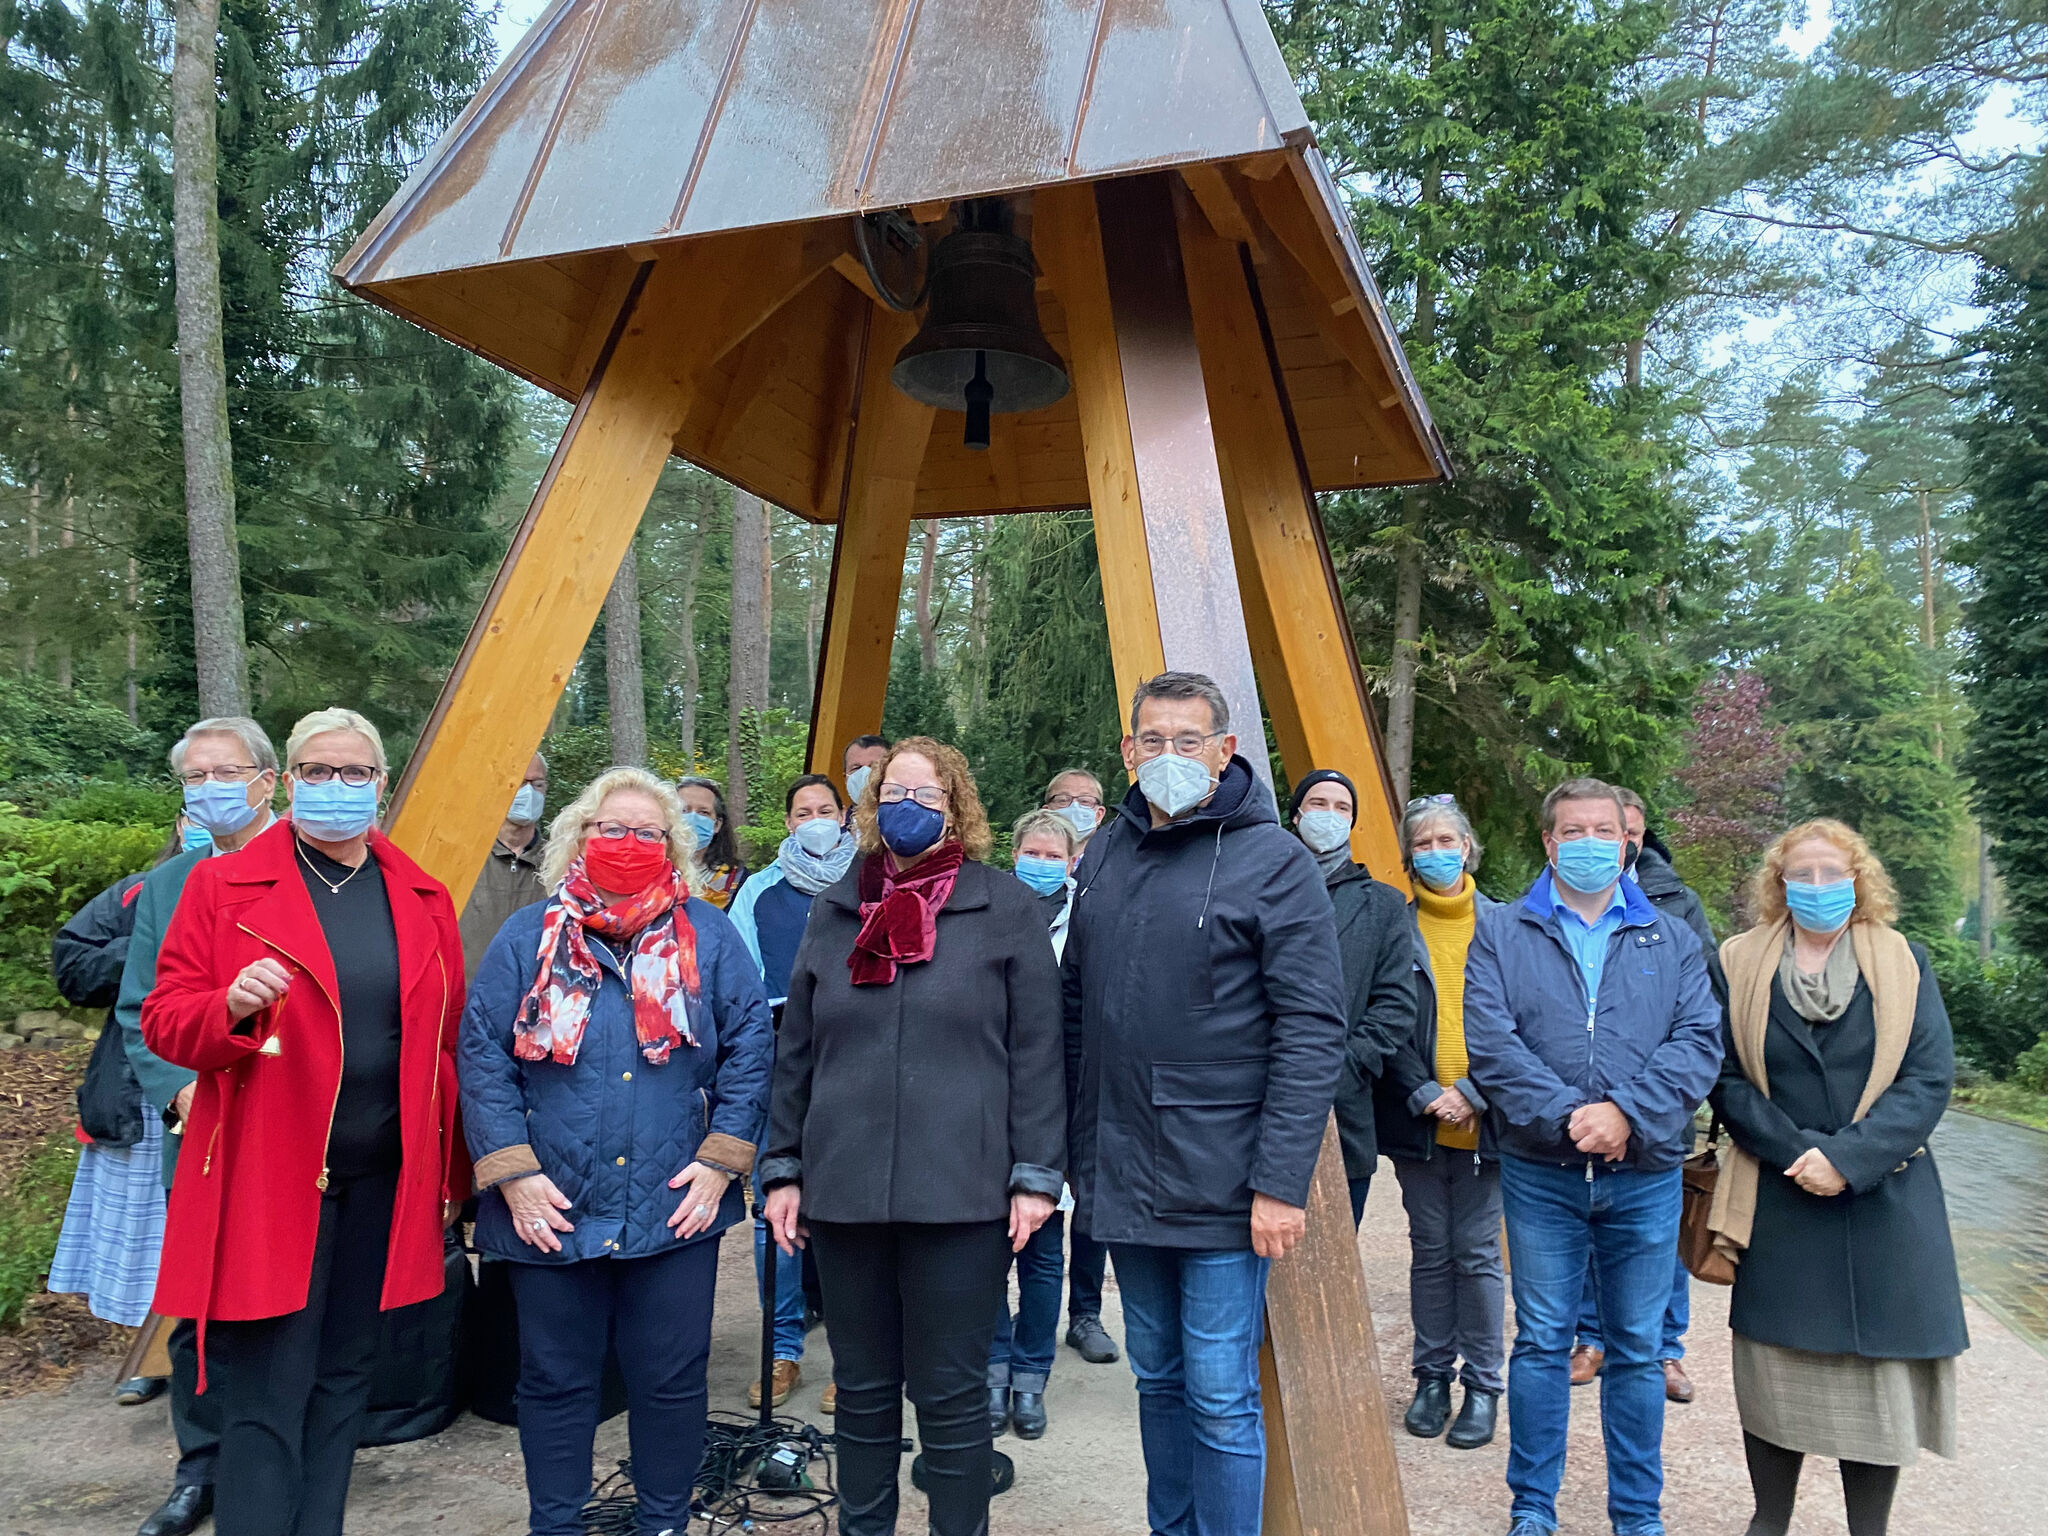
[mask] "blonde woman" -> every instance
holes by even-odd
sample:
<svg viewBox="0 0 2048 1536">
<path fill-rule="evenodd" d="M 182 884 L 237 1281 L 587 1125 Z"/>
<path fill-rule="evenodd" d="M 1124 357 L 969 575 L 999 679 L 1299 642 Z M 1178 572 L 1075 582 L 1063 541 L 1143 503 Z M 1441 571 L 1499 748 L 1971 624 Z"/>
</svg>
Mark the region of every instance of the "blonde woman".
<svg viewBox="0 0 2048 1536">
<path fill-rule="evenodd" d="M 762 1175 L 771 1234 L 787 1254 L 807 1238 L 815 1245 L 837 1390 L 839 1529 L 846 1536 L 884 1536 L 895 1529 L 904 1389 L 918 1410 L 934 1536 L 980 1536 L 987 1527 L 993 1449 L 983 1385 L 1010 1260 L 1054 1212 L 1066 1153 L 1061 987 L 1039 899 L 1009 872 L 989 868 L 990 828 L 962 754 L 929 738 L 910 737 L 891 746 L 865 785 L 855 810 L 860 853 L 848 875 L 819 893 L 791 972 L 776 1061 L 772 1122 Z"/>
<path fill-rule="evenodd" d="M 1837 820 L 1815 820 L 1786 831 L 1766 852 L 1756 891 L 1757 925 L 1721 948 L 1730 988 L 1729 1048 L 1714 1102 L 1736 1148 L 1718 1182 L 1712 1220 L 1718 1246 L 1739 1261 L 1732 1305 L 1734 1385 L 1756 1505 L 1748 1536 L 1785 1536 L 1804 1455 L 1828 1456 L 1840 1461 L 1851 1536 L 1884 1536 L 1899 1471 L 1924 1448 L 1955 1455 L 1954 1359 L 1968 1344 L 1943 1194 L 1927 1141 L 1947 1105 L 1954 1076 L 1949 1022 L 1926 953 L 1888 926 L 1896 913 L 1892 882 L 1861 836 Z"/>
<path fill-rule="evenodd" d="M 696 893 L 694 838 L 674 789 L 639 768 L 611 768 L 553 820 L 541 871 L 551 896 L 513 915 L 490 944 L 472 986 L 462 1028 L 463 1116 L 482 1200 L 475 1232 L 483 1254 L 509 1262 L 520 1324 L 519 1425 L 534 1536 L 582 1536 L 607 1341 L 614 1341 L 627 1388 L 631 1447 L 643 1529 L 684 1531 L 704 1436 L 707 1363 L 719 1235 L 744 1216 L 742 1191 L 765 1108 L 773 1042 L 760 974 L 730 920 Z"/>
</svg>

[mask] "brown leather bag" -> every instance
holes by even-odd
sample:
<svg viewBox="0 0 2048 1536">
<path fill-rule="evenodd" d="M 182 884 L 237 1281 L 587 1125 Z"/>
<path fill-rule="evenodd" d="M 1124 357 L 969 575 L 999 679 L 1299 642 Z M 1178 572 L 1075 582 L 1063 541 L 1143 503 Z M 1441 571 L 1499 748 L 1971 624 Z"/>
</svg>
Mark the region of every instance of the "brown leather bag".
<svg viewBox="0 0 2048 1536">
<path fill-rule="evenodd" d="M 1706 1149 L 1686 1159 L 1682 1166 L 1682 1209 L 1679 1236 L 1679 1257 L 1691 1275 L 1703 1282 L 1720 1285 L 1733 1285 L 1736 1275 L 1736 1263 L 1716 1247 L 1709 1223 L 1720 1166 L 1716 1148 L 1720 1129 L 1717 1116 L 1710 1123 Z"/>
</svg>

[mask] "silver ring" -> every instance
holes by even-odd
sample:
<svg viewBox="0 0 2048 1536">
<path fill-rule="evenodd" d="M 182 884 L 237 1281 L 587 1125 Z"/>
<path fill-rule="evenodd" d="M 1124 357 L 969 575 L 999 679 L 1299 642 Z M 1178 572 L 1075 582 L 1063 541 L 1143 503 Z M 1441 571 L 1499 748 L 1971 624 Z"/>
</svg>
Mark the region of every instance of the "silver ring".
<svg viewBox="0 0 2048 1536">
<path fill-rule="evenodd" d="M 547 1229 L 548 1225 L 545 1219 L 539 1218 L 533 1218 L 529 1224 L 532 1229 L 538 1231 Z"/>
<path fill-rule="evenodd" d="M 695 1215 L 702 1217 L 710 1214 L 710 1207 L 707 1205 L 699 1205 L 695 1210 Z"/>
</svg>

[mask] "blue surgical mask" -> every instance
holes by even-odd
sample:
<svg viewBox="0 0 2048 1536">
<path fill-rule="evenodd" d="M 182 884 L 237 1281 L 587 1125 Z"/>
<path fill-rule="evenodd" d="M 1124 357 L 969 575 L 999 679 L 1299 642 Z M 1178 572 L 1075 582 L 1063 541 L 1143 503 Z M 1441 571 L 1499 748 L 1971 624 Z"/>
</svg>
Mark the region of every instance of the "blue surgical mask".
<svg viewBox="0 0 2048 1536">
<path fill-rule="evenodd" d="M 850 802 L 858 802 L 872 774 L 872 765 L 863 765 L 848 772 L 845 782 Z"/>
<path fill-rule="evenodd" d="M 539 821 L 544 810 L 545 800 L 544 791 L 534 785 L 523 783 L 515 794 L 506 818 L 517 825 L 533 825 Z"/>
<path fill-rule="evenodd" d="M 1833 933 L 1848 921 L 1855 908 L 1857 898 L 1855 879 L 1851 878 L 1824 885 L 1785 881 L 1786 905 L 1795 924 L 1809 932 L 1820 934 Z"/>
<path fill-rule="evenodd" d="M 335 779 L 324 784 L 294 783 L 291 818 L 298 830 L 319 841 L 345 842 L 367 831 L 376 818 L 378 787 L 376 780 L 355 787 Z"/>
<path fill-rule="evenodd" d="M 1623 845 L 1620 841 L 1588 836 L 1557 844 L 1556 875 L 1566 886 L 1582 894 L 1596 894 L 1614 885 L 1622 873 L 1621 856 Z"/>
<path fill-rule="evenodd" d="M 215 847 L 213 835 L 203 826 L 192 820 L 188 820 L 182 835 L 181 846 L 184 851 L 210 851 Z"/>
<path fill-rule="evenodd" d="M 1170 819 L 1176 819 L 1198 805 L 1211 791 L 1217 781 L 1210 775 L 1206 764 L 1200 760 L 1165 751 L 1141 764 L 1137 773 L 1139 787 L 1149 804 L 1162 812 Z"/>
<path fill-rule="evenodd" d="M 220 783 L 210 779 L 198 785 L 188 786 L 183 791 L 184 808 L 189 821 L 214 834 L 231 836 L 246 827 L 261 812 L 261 805 L 249 805 L 247 783 Z"/>
<path fill-rule="evenodd" d="M 944 812 L 926 807 L 911 799 L 879 805 L 878 830 L 883 841 L 893 852 L 902 857 L 914 857 L 926 851 L 939 841 L 944 831 L 946 818 Z"/>
<path fill-rule="evenodd" d="M 815 857 L 822 857 L 830 853 L 847 834 L 841 823 L 835 818 L 821 816 L 808 819 L 798 824 L 791 834 L 805 851 Z"/>
<path fill-rule="evenodd" d="M 1102 807 L 1089 806 L 1074 802 L 1054 812 L 1064 818 L 1074 827 L 1077 837 L 1084 839 L 1091 835 L 1100 823 L 1103 813 Z"/>
<path fill-rule="evenodd" d="M 716 824 L 714 818 L 698 811 L 685 811 L 683 821 L 694 832 L 697 849 L 701 855 L 706 852 L 716 831 Z"/>
<path fill-rule="evenodd" d="M 1464 854 L 1457 850 L 1429 850 L 1412 855 L 1411 863 L 1417 875 L 1430 889 L 1447 893 L 1461 885 L 1464 872 Z"/>
<path fill-rule="evenodd" d="M 1348 842 L 1352 828 L 1351 819 L 1347 814 L 1325 809 L 1312 809 L 1301 813 L 1297 820 L 1297 830 L 1302 841 L 1309 849 L 1318 854 L 1331 853 Z"/>
<path fill-rule="evenodd" d="M 1063 888 L 1068 880 L 1068 868 L 1065 860 L 1038 856 L 1024 855 L 1014 859 L 1014 872 L 1021 881 L 1040 895 L 1049 895 Z"/>
</svg>

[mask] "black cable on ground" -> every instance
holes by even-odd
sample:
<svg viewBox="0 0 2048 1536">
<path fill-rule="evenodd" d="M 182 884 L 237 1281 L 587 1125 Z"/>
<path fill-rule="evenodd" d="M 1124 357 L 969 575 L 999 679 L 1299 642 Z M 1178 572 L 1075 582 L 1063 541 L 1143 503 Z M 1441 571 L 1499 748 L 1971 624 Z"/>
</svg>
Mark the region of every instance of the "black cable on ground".
<svg viewBox="0 0 2048 1536">
<path fill-rule="evenodd" d="M 708 1417 L 704 1453 L 694 1492 L 692 1516 L 706 1520 L 707 1533 L 751 1531 L 767 1527 L 826 1533 L 829 1512 L 836 1504 L 832 1436 L 799 1419 L 777 1416 L 764 1423 L 754 1416 L 714 1413 Z M 630 1480 L 630 1462 L 624 1462 L 598 1486 L 583 1514 L 590 1536 L 636 1536 L 637 1503 Z"/>
</svg>

